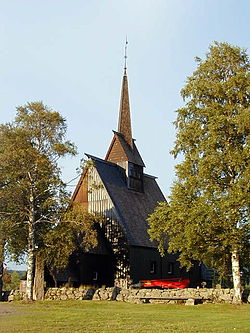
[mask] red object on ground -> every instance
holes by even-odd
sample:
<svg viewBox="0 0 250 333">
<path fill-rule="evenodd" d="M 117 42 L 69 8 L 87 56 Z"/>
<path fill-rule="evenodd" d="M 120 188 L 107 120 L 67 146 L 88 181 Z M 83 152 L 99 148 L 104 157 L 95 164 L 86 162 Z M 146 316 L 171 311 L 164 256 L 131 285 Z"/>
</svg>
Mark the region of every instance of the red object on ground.
<svg viewBox="0 0 250 333">
<path fill-rule="evenodd" d="M 143 288 L 165 288 L 182 289 L 188 286 L 190 282 L 190 280 L 188 279 L 176 278 L 172 278 L 174 279 L 167 279 L 149 280 L 141 280 L 140 283 Z"/>
</svg>

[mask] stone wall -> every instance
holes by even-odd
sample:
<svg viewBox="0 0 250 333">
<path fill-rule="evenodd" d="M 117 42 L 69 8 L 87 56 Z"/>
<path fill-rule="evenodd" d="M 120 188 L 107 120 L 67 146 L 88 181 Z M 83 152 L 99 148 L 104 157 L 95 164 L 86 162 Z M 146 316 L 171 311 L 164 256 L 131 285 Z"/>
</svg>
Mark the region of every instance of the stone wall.
<svg viewBox="0 0 250 333">
<path fill-rule="evenodd" d="M 61 288 L 48 288 L 46 291 L 45 295 L 45 299 L 52 300 L 65 300 L 69 299 L 78 300 L 90 300 L 92 299 L 95 292 L 95 288 L 70 288 L 65 287 Z"/>
<path fill-rule="evenodd" d="M 233 289 L 222 289 L 204 288 L 196 289 L 192 288 L 178 289 L 121 289 L 117 287 L 109 288 L 99 288 L 99 289 L 83 287 L 77 288 L 65 288 L 47 288 L 45 295 L 45 299 L 50 300 L 114 300 L 118 301 L 138 303 L 142 302 L 141 298 L 146 297 L 159 298 L 159 300 L 152 300 L 149 302 L 179 303 L 182 301 L 174 300 L 163 300 L 163 298 L 196 298 L 201 299 L 201 303 L 232 303 L 233 297 Z M 11 291 L 10 295 L 8 299 L 10 301 L 23 299 L 24 293 L 17 290 L 15 291 Z M 250 298 L 249 291 L 245 291 L 243 300 L 250 303 Z"/>
<path fill-rule="evenodd" d="M 23 300 L 25 296 L 25 293 L 19 290 L 11 290 L 9 295 L 8 297 L 8 301 L 16 301 Z"/>
<path fill-rule="evenodd" d="M 183 300 L 167 300 L 164 298 L 185 298 L 189 299 L 196 298 L 200 298 L 203 303 L 207 302 L 214 303 L 231 303 L 233 299 L 233 289 L 202 289 L 186 288 L 184 289 L 142 289 L 122 290 L 116 298 L 118 301 L 133 302 L 139 303 L 141 300 L 139 299 L 144 297 L 160 298 L 156 300 L 152 298 L 151 303 L 155 302 L 160 303 L 158 302 L 165 303 L 179 303 Z"/>
<path fill-rule="evenodd" d="M 232 303 L 233 297 L 233 289 L 196 289 L 192 288 L 178 289 L 121 289 L 117 287 L 112 288 L 101 288 L 97 289 L 91 288 L 49 288 L 46 292 L 45 299 L 54 299 L 59 300 L 74 299 L 111 300 L 137 303 L 141 302 L 140 298 L 146 297 L 161 298 L 201 298 L 203 303 L 205 302 L 220 303 Z M 158 302 L 173 303 L 178 302 L 173 300 L 153 300 L 150 302 Z"/>
<path fill-rule="evenodd" d="M 117 295 L 120 291 L 120 289 L 116 287 L 112 287 L 114 288 L 101 288 L 97 289 L 93 288 L 48 288 L 45 294 L 45 299 L 52 300 L 64 300 L 68 299 L 85 300 L 116 300 Z"/>
</svg>

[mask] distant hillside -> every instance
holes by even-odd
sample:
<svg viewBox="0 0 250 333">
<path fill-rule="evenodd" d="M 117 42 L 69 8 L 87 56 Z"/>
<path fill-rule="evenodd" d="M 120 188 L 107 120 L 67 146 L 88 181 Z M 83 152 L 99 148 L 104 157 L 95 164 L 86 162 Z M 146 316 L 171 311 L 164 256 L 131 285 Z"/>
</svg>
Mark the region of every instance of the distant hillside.
<svg viewBox="0 0 250 333">
<path fill-rule="evenodd" d="M 17 272 L 19 275 L 23 277 L 26 273 L 26 271 L 24 270 L 9 270 L 8 268 L 7 272 L 10 274 L 14 273 L 12 272 Z"/>
</svg>

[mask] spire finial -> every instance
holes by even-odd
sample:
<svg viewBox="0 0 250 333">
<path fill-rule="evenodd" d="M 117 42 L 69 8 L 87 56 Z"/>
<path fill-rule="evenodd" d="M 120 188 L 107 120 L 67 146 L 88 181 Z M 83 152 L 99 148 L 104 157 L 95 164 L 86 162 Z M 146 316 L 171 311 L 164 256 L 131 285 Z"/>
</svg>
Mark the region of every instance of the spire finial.
<svg viewBox="0 0 250 333">
<path fill-rule="evenodd" d="M 125 62 L 124 63 L 124 75 L 126 75 L 127 65 L 127 47 L 128 43 L 127 36 L 126 34 L 125 50 L 124 55 Z"/>
</svg>

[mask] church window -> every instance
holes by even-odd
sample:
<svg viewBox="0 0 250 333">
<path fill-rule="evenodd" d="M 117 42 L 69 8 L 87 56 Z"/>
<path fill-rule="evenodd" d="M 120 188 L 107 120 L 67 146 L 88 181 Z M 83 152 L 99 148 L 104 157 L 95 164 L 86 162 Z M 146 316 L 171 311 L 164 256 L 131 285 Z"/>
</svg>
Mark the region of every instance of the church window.
<svg viewBox="0 0 250 333">
<path fill-rule="evenodd" d="M 132 163 L 129 163 L 128 168 L 128 188 L 139 192 L 143 192 L 143 167 Z"/>
<path fill-rule="evenodd" d="M 98 279 L 98 272 L 94 271 L 93 274 L 93 281 L 97 281 Z"/>
<path fill-rule="evenodd" d="M 150 273 L 152 274 L 156 274 L 156 261 L 151 261 L 150 264 Z"/>
<path fill-rule="evenodd" d="M 174 263 L 170 262 L 171 263 L 168 263 L 167 269 L 167 273 L 170 274 L 174 274 Z"/>
</svg>

